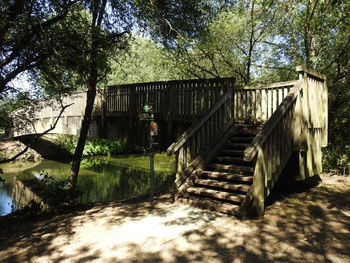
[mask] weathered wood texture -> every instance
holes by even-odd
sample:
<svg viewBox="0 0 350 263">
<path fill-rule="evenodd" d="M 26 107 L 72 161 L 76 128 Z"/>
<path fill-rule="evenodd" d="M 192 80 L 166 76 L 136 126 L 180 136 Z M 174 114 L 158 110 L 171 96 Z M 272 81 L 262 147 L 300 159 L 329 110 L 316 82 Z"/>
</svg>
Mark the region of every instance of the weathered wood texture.
<svg viewBox="0 0 350 263">
<path fill-rule="evenodd" d="M 249 161 L 255 158 L 256 162 L 252 189 L 241 207 L 241 213 L 242 217 L 248 217 L 252 214 L 257 215 L 262 215 L 265 207 L 265 202 L 274 185 L 294 150 L 299 152 L 299 171 L 298 179 L 304 179 L 320 173 L 322 170 L 321 147 L 327 145 L 327 89 L 325 78 L 320 78 L 322 74 L 316 74 L 312 71 L 303 68 L 299 71 L 300 77 L 292 89 L 265 124 L 263 128 L 257 135 L 244 153 L 245 160 Z"/>
<path fill-rule="evenodd" d="M 129 126 L 138 119 L 138 114 L 146 103 L 150 103 L 154 104 L 155 117 L 157 121 L 167 121 L 169 125 L 168 129 L 172 129 L 172 122 L 181 122 L 190 123 L 199 119 L 203 113 L 210 109 L 225 92 L 234 89 L 234 78 L 222 78 L 220 79 L 204 79 L 154 82 L 113 86 L 99 89 L 95 100 L 93 116 L 104 119 L 107 117 L 123 117 L 129 119 Z M 81 119 L 83 118 L 86 101 L 86 93 L 82 92 L 76 92 L 63 97 L 63 104 L 73 104 L 64 112 L 53 133 L 71 134 L 75 135 L 79 133 Z M 33 117 L 33 123 L 27 127 L 28 129 L 20 131 L 20 129 L 15 130 L 14 135 L 15 136 L 41 132 L 49 127 L 55 120 L 59 112 L 59 103 L 52 101 L 45 101 Z"/>
<path fill-rule="evenodd" d="M 211 149 L 215 146 L 214 144 L 221 139 L 233 123 L 232 112 L 232 91 L 229 90 L 215 103 L 211 109 L 206 112 L 196 124 L 192 126 L 174 143 L 167 149 L 168 155 L 176 153 L 177 171 L 177 179 L 176 183 L 179 187 L 184 181 L 205 158 Z"/>
<path fill-rule="evenodd" d="M 235 89 L 234 98 L 234 119 L 237 121 L 241 121 L 247 123 L 263 123 L 270 118 L 282 101 L 287 95 L 290 91 L 296 81 L 289 81 L 287 82 L 276 83 L 264 86 L 258 87 L 244 87 Z"/>
<path fill-rule="evenodd" d="M 175 81 L 156 82 L 125 85 L 107 87 L 105 91 L 105 114 L 108 116 L 128 116 L 132 118 L 137 118 L 137 113 L 142 110 L 143 106 L 147 103 L 154 103 L 155 117 L 160 120 L 185 121 L 192 121 L 196 120 L 205 112 L 210 109 L 219 98 L 228 90 L 233 89 L 234 80 L 231 78 L 223 78 L 221 79 L 187 80 Z"/>
<path fill-rule="evenodd" d="M 300 172 L 299 177 L 302 179 L 318 174 L 322 171 L 322 156 L 321 147 L 327 146 L 328 140 L 328 94 L 325 76 L 309 69 L 298 67 L 297 69 L 299 73 L 299 78 L 304 80 L 303 86 L 302 119 L 302 130 L 304 131 L 301 137 L 301 145 L 299 155 Z"/>
<path fill-rule="evenodd" d="M 240 215 L 244 218 L 252 216 L 261 216 L 265 208 L 265 202 L 290 157 L 294 151 L 299 152 L 299 170 L 298 179 L 304 179 L 320 173 L 322 169 L 321 160 L 321 147 L 327 146 L 327 116 L 328 108 L 326 79 L 323 75 L 298 66 L 299 80 L 273 84 L 263 87 L 253 87 L 235 88 L 232 93 L 225 94 L 202 118 L 199 122 L 186 132 L 173 144 L 168 149 L 169 154 L 176 153 L 177 159 L 177 179 L 182 183 L 192 173 L 196 176 L 196 168 L 201 169 L 198 165 L 198 159 L 205 162 L 204 148 L 219 144 L 226 140 L 225 133 L 233 123 L 226 117 L 232 114 L 234 121 L 249 123 L 265 123 L 262 129 L 244 151 L 244 161 L 255 161 L 253 184 L 249 193 L 240 208 Z M 186 187 L 191 187 L 191 180 L 187 180 Z M 215 141 L 218 136 L 223 139 Z M 230 112 L 222 117 L 224 112 Z"/>
</svg>

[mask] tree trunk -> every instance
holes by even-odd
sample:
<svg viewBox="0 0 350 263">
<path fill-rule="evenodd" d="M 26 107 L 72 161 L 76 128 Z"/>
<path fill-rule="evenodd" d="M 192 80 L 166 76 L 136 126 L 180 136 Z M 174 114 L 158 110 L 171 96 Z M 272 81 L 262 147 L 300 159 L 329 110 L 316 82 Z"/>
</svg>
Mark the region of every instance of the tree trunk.
<svg viewBox="0 0 350 263">
<path fill-rule="evenodd" d="M 94 2 L 92 13 L 91 38 L 90 65 L 90 69 L 88 81 L 87 86 L 88 86 L 86 107 L 84 116 L 77 145 L 75 151 L 71 168 L 70 175 L 68 179 L 68 188 L 71 195 L 74 195 L 76 188 L 80 165 L 91 121 L 95 97 L 96 97 L 96 90 L 98 79 L 98 67 L 97 62 L 98 52 L 98 46 L 99 32 L 103 17 L 106 4 L 106 0 L 103 0 L 101 4 L 99 1 Z"/>
<path fill-rule="evenodd" d="M 74 154 L 69 178 L 68 179 L 69 190 L 72 194 L 75 191 L 82 157 L 91 122 L 94 102 L 96 95 L 96 89 L 97 81 L 94 81 L 91 76 L 88 85 L 89 87 L 87 93 L 87 99 L 84 117 L 82 123 L 79 137 L 77 145 Z M 91 71 L 95 70 L 97 76 L 97 72 L 96 67 L 91 66 Z M 97 78 L 94 79 L 97 80 Z"/>
<path fill-rule="evenodd" d="M 249 83 L 250 81 L 251 66 L 252 60 L 253 51 L 255 43 L 254 44 L 255 27 L 254 22 L 254 17 L 255 1 L 252 1 L 252 4 L 250 12 L 251 20 L 251 29 L 249 41 L 249 48 L 247 57 L 246 74 L 246 79 L 244 80 L 245 84 L 244 82 L 245 85 Z"/>
</svg>

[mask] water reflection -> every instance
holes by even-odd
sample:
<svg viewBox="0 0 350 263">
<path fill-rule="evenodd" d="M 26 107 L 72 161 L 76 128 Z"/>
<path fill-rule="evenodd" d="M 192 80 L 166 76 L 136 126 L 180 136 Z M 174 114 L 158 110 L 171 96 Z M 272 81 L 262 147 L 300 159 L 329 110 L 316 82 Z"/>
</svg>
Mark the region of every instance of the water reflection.
<svg viewBox="0 0 350 263">
<path fill-rule="evenodd" d="M 11 184 L 0 184 L 0 216 L 2 216 L 13 212 L 17 210 L 18 208 L 16 205 L 16 204 L 12 197 L 12 188 Z"/>
<path fill-rule="evenodd" d="M 123 158 L 95 157 L 83 160 L 78 180 L 78 186 L 84 191 L 79 200 L 81 202 L 94 202 L 109 201 L 123 199 L 145 194 L 150 192 L 150 174 L 147 168 L 148 164 L 148 157 L 136 157 L 124 158 L 128 161 L 123 163 Z M 0 188 L 0 215 L 11 213 L 33 198 L 35 190 L 24 189 L 27 181 L 37 181 L 42 179 L 42 170 L 49 175 L 62 180 L 66 179 L 70 168 L 71 164 L 47 160 L 43 160 L 37 165 L 21 172 L 17 173 L 12 171 L 8 174 L 4 169 L 4 174 L 6 182 Z M 164 191 L 170 188 L 174 180 L 174 165 L 173 160 L 169 159 L 159 158 L 159 166 L 156 161 L 155 186 L 155 191 Z M 131 162 L 138 166 L 130 166 L 130 158 L 135 158 L 135 162 Z"/>
</svg>

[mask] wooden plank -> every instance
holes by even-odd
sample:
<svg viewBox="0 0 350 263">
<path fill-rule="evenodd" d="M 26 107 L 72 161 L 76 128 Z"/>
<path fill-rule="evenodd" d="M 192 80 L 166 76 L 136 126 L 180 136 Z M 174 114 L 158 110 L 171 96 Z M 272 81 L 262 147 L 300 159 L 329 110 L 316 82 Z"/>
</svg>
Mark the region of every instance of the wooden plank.
<svg viewBox="0 0 350 263">
<path fill-rule="evenodd" d="M 322 103 L 323 107 L 322 112 L 323 123 L 322 132 L 321 147 L 323 147 L 327 146 L 328 142 L 328 90 L 326 82 L 324 81 L 322 84 Z"/>
<path fill-rule="evenodd" d="M 241 172 L 254 172 L 254 168 L 249 166 L 235 165 L 229 164 L 213 163 L 207 166 L 210 167 L 208 168 L 223 170 L 227 170 Z"/>
<path fill-rule="evenodd" d="M 249 123 L 251 121 L 252 117 L 252 103 L 253 105 L 252 100 L 252 96 L 254 91 L 253 90 L 249 90 L 249 92 L 247 89 L 246 93 L 247 97 L 246 108 L 246 119 Z"/>
<path fill-rule="evenodd" d="M 167 150 L 168 154 L 170 154 L 174 153 L 192 136 L 204 123 L 208 121 L 217 110 L 219 107 L 223 105 L 226 100 L 231 99 L 231 91 L 229 91 L 224 95 L 223 95 L 221 99 L 205 114 L 203 116 L 200 120 L 180 137 L 178 141 L 172 144 Z"/>
<path fill-rule="evenodd" d="M 239 90 L 236 90 L 234 96 L 236 97 L 235 110 L 234 108 L 235 114 L 235 119 L 238 120 L 241 118 L 240 111 L 241 107 L 240 109 L 241 102 L 240 99 L 240 94 L 241 94 Z"/>
<path fill-rule="evenodd" d="M 246 90 L 266 89 L 281 88 L 291 86 L 291 87 L 295 85 L 297 81 L 298 80 L 294 80 L 292 81 L 278 82 L 270 84 L 254 86 L 245 86 L 241 87 L 241 89 Z"/>
<path fill-rule="evenodd" d="M 276 108 L 277 110 L 278 104 L 277 90 L 275 87 L 272 91 L 272 106 L 273 104 L 272 109 L 272 115 L 273 113 L 274 111 L 275 113 Z"/>
<path fill-rule="evenodd" d="M 262 89 L 261 92 L 262 96 L 261 94 L 261 104 L 262 110 L 261 117 L 263 121 L 266 121 L 268 118 L 268 106 L 267 99 L 268 101 L 267 95 L 267 91 L 266 89 Z"/>
<path fill-rule="evenodd" d="M 271 89 L 268 89 L 267 92 L 267 118 L 268 120 L 271 116 L 273 111 L 273 98 Z"/>
<path fill-rule="evenodd" d="M 195 182 L 195 184 L 200 185 L 218 188 L 235 191 L 247 192 L 250 190 L 251 186 L 246 184 L 234 184 L 226 182 L 208 179 L 197 179 Z"/>
<path fill-rule="evenodd" d="M 264 119 L 263 118 L 262 105 L 263 101 L 262 94 L 262 90 L 257 90 L 256 95 L 256 119 L 259 123 L 260 122 Z"/>
<path fill-rule="evenodd" d="M 250 161 L 254 157 L 258 150 L 267 138 L 278 122 L 283 116 L 288 109 L 292 104 L 298 95 L 303 86 L 302 85 L 303 81 L 298 81 L 298 82 L 294 87 L 293 89 L 276 110 L 273 115 L 266 123 L 263 128 L 256 136 L 253 140 L 250 146 L 246 149 L 244 154 L 244 158 L 246 161 Z"/>
<path fill-rule="evenodd" d="M 204 170 L 204 171 L 201 172 L 202 175 L 207 177 L 210 178 L 225 180 L 230 181 L 239 181 L 248 183 L 252 183 L 253 181 L 253 176 L 251 175 L 246 175 L 238 174 L 227 172 L 209 171 Z"/>
<path fill-rule="evenodd" d="M 304 67 L 305 66 L 298 65 L 297 67 L 296 65 L 296 70 L 299 74 L 303 74 L 306 73 L 311 76 L 314 77 L 319 78 L 319 79 L 324 81 L 326 80 L 326 76 L 325 75 L 318 72 L 312 69 Z"/>
<path fill-rule="evenodd" d="M 278 89 L 278 101 L 277 106 L 281 104 L 280 103 L 283 101 L 284 97 L 284 94 L 283 96 L 284 89 Z"/>
</svg>

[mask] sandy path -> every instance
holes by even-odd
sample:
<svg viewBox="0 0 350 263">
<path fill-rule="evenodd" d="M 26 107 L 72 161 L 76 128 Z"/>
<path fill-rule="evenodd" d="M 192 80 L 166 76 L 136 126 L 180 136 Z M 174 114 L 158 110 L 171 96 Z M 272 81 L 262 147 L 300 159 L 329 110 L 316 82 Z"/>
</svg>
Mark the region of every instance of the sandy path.
<svg viewBox="0 0 350 263">
<path fill-rule="evenodd" d="M 49 220 L 13 227 L 0 237 L 0 262 L 311 262 L 350 262 L 350 177 L 331 177 L 325 176 L 322 183 L 307 192 L 294 193 L 273 203 L 267 210 L 264 219 L 241 221 L 235 218 L 197 209 L 184 204 L 172 203 L 164 197 L 151 204 L 147 202 L 128 204 L 112 203 L 96 206 L 87 210 L 54 217 Z M 0 226 L 3 229 L 10 226 Z"/>
</svg>

